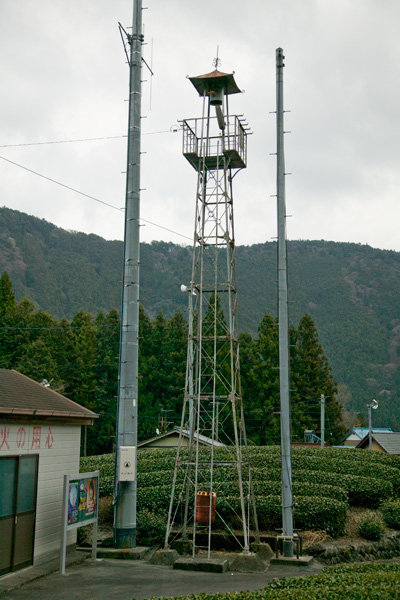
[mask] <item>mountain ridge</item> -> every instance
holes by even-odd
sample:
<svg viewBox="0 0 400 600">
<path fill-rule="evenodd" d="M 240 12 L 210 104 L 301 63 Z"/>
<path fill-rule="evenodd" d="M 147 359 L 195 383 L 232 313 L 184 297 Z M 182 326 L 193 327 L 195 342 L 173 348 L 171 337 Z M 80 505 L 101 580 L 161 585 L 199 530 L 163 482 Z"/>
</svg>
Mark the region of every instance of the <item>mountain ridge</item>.
<svg viewBox="0 0 400 600">
<path fill-rule="evenodd" d="M 311 315 L 316 324 L 321 342 L 333 368 L 345 409 L 365 411 L 365 406 L 374 396 L 381 400 L 383 409 L 375 414 L 376 423 L 400 410 L 400 252 L 375 249 L 367 245 L 349 243 L 301 240 L 288 242 L 290 318 L 296 324 L 305 312 Z M 17 300 L 25 296 L 57 318 L 66 317 L 70 319 L 80 310 L 94 314 L 120 308 L 123 250 L 122 241 L 107 241 L 97 235 L 66 231 L 44 220 L 6 208 L 0 208 L 0 272 L 7 271 L 12 281 Z M 161 309 L 168 318 L 177 310 L 187 311 L 187 298 L 180 290 L 180 285 L 191 280 L 191 247 L 164 242 L 141 243 L 141 303 L 152 319 Z M 257 336 L 257 327 L 266 311 L 276 315 L 276 242 L 266 242 L 249 246 L 237 246 L 235 254 L 238 292 L 238 316 L 240 329 Z"/>
</svg>

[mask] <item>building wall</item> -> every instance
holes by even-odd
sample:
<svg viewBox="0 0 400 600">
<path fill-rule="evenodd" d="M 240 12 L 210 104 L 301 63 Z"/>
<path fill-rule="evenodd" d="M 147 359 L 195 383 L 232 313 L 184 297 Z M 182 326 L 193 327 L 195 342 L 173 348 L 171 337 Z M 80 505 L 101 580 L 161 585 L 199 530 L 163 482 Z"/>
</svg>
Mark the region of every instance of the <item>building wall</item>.
<svg viewBox="0 0 400 600">
<path fill-rule="evenodd" d="M 360 438 L 358 438 L 355 440 L 348 439 L 344 441 L 343 446 L 348 446 L 353 447 L 357 446 L 360 441 Z"/>
<path fill-rule="evenodd" d="M 382 447 L 373 439 L 372 440 L 372 450 L 382 452 L 384 451 Z M 366 448 L 370 447 L 367 444 Z"/>
<path fill-rule="evenodd" d="M 57 556 L 60 550 L 63 489 L 63 475 L 79 473 L 80 445 L 81 425 L 59 425 L 20 423 L 16 424 L 12 423 L 0 422 L 0 456 L 35 454 L 39 455 L 37 502 L 34 553 L 34 565 L 42 562 L 48 558 Z M 76 531 L 68 531 L 67 545 L 76 543 Z"/>
</svg>

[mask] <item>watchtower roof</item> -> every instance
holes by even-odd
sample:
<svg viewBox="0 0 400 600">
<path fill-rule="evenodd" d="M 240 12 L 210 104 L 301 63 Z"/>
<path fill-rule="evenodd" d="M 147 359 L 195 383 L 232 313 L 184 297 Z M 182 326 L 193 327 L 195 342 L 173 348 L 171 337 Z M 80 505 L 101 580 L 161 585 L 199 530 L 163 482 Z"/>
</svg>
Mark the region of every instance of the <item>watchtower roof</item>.
<svg viewBox="0 0 400 600">
<path fill-rule="evenodd" d="M 224 88 L 224 93 L 229 95 L 230 94 L 241 93 L 241 92 L 236 83 L 233 74 L 229 74 L 221 72 L 217 69 L 207 74 L 188 78 L 201 96 L 207 95 L 210 90 L 214 91 L 218 89 Z"/>
</svg>

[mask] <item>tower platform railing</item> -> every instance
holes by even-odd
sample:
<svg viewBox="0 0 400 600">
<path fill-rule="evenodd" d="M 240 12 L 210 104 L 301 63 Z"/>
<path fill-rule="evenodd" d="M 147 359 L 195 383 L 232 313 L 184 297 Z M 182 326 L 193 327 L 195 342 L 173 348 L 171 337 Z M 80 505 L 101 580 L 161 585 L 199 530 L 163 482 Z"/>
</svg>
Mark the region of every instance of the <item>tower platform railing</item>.
<svg viewBox="0 0 400 600">
<path fill-rule="evenodd" d="M 238 169 L 246 168 L 247 160 L 247 134 L 238 116 L 231 115 L 225 118 L 225 128 L 221 131 L 218 126 L 217 118 L 199 118 L 184 120 L 181 122 L 183 131 L 183 154 L 192 166 L 197 170 L 204 160 L 205 166 L 210 169 L 223 169 L 226 161 L 228 161 L 227 167 Z M 210 124 L 209 131 L 207 131 L 207 120 Z"/>
</svg>

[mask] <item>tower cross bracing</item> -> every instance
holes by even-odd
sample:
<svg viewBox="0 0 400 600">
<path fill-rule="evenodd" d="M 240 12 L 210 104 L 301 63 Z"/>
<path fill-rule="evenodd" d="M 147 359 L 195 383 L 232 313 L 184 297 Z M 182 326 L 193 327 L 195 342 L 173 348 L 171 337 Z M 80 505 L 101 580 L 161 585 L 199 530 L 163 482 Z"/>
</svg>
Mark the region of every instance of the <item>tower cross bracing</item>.
<svg viewBox="0 0 400 600">
<path fill-rule="evenodd" d="M 189 312 L 189 330 L 185 389 L 179 443 L 177 451 L 165 542 L 166 548 L 175 537 L 181 537 L 192 546 L 193 555 L 202 546 L 210 557 L 212 529 L 216 527 L 231 530 L 245 552 L 249 551 L 250 523 L 258 535 L 258 529 L 244 419 L 240 378 L 233 200 L 233 178 L 240 170 L 246 167 L 247 151 L 247 136 L 245 119 L 228 113 L 228 96 L 240 92 L 232 75 L 216 71 L 190 80 L 203 99 L 203 112 L 201 118 L 182 121 L 183 139 L 183 154 L 197 172 L 192 270 L 190 285 L 182 287 L 188 292 Z M 236 514 L 233 520 L 230 513 Z"/>
</svg>

